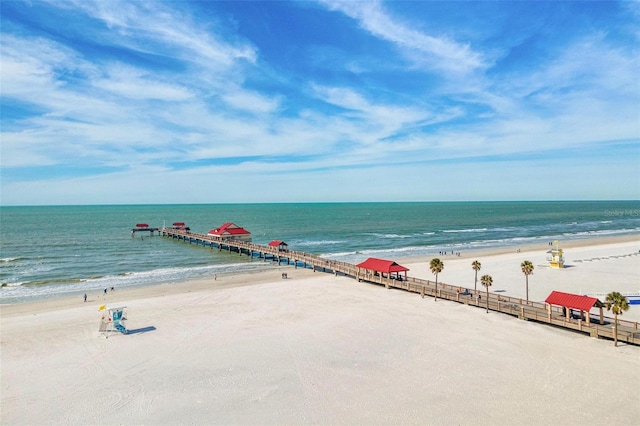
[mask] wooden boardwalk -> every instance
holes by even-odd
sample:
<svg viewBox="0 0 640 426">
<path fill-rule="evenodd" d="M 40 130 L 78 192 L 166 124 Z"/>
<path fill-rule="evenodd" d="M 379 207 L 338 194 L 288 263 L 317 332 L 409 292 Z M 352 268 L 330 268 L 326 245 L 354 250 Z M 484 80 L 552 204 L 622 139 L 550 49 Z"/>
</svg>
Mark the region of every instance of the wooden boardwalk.
<svg viewBox="0 0 640 426">
<path fill-rule="evenodd" d="M 400 289 L 426 296 L 435 296 L 435 281 L 411 277 L 401 280 L 391 279 L 381 274 L 374 276 L 350 263 L 325 259 L 313 254 L 235 240 L 223 239 L 219 237 L 171 228 L 160 228 L 158 231 L 160 235 L 174 239 L 237 253 L 272 261 L 280 264 L 292 265 L 296 268 L 300 267 L 346 276 L 362 281 L 382 285 L 389 289 Z M 614 339 L 614 318 L 603 317 L 603 324 L 599 324 L 600 318 L 592 317 L 589 323 L 582 319 L 568 318 L 562 313 L 562 308 L 544 303 L 524 300 L 489 292 L 488 297 L 486 291 L 480 290 L 476 292 L 472 289 L 442 283 L 438 283 L 438 298 L 456 302 L 471 306 L 511 315 L 520 319 L 534 321 L 586 334 L 596 338 Z M 640 328 L 638 322 L 632 322 L 619 319 L 617 337 L 619 341 L 640 346 Z"/>
</svg>

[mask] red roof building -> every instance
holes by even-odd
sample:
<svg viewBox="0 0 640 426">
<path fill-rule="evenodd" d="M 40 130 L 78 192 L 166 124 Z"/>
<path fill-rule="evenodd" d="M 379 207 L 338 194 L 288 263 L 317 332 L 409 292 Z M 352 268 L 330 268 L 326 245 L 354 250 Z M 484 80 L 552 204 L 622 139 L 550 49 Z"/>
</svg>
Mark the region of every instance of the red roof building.
<svg viewBox="0 0 640 426">
<path fill-rule="evenodd" d="M 272 247 L 276 247 L 281 251 L 286 251 L 287 249 L 288 244 L 286 242 L 278 240 L 272 240 L 268 245 Z"/>
<path fill-rule="evenodd" d="M 364 269 L 364 277 L 369 280 L 371 276 L 379 275 L 383 278 L 386 274 L 388 278 L 402 280 L 400 273 L 404 272 L 404 279 L 406 280 L 408 268 L 398 264 L 394 261 L 375 258 L 370 258 L 356 265 L 359 270 L 360 275 L 360 269 Z"/>
<path fill-rule="evenodd" d="M 213 229 L 208 232 L 208 235 L 215 236 L 225 239 L 234 239 L 244 241 L 251 241 L 251 233 L 245 229 L 234 224 L 235 223 L 228 222 L 217 228 Z"/>
<path fill-rule="evenodd" d="M 585 311 L 589 311 L 600 301 L 596 298 L 566 293 L 557 291 L 553 291 L 545 300 L 546 303 L 553 305 L 561 306 Z"/>
<path fill-rule="evenodd" d="M 188 231 L 190 231 L 190 228 L 186 226 L 184 222 L 174 222 L 172 226 L 172 229 Z"/>
<path fill-rule="evenodd" d="M 602 310 L 603 304 L 597 298 L 567 293 L 557 291 L 553 291 L 545 300 L 546 304 L 560 306 L 565 308 L 565 314 L 569 319 L 570 313 L 569 309 L 575 309 L 580 311 L 581 313 L 580 317 L 582 317 L 582 312 L 587 312 L 586 320 L 589 325 L 590 321 L 589 312 L 594 306 L 600 308 L 600 315 L 602 318 Z"/>
</svg>

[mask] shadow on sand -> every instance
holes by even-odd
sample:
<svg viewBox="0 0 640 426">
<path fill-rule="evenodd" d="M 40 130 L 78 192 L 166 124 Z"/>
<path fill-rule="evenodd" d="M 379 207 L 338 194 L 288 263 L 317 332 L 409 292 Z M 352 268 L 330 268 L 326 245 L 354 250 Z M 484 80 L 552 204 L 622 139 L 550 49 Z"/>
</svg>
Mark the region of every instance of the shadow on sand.
<svg viewBox="0 0 640 426">
<path fill-rule="evenodd" d="M 156 330 L 156 327 L 154 326 L 149 326 L 147 327 L 140 328 L 136 329 L 133 329 L 127 330 L 127 335 L 143 333 L 152 331 Z"/>
</svg>

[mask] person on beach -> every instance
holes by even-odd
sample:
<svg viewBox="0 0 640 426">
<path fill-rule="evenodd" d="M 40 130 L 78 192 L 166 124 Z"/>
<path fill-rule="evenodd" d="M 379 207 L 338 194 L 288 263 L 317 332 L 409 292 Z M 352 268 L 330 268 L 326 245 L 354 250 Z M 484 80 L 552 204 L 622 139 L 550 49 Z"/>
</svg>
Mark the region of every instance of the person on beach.
<svg viewBox="0 0 640 426">
<path fill-rule="evenodd" d="M 84 302 L 88 301 L 87 300 L 87 295 L 85 292 L 84 297 Z"/>
</svg>

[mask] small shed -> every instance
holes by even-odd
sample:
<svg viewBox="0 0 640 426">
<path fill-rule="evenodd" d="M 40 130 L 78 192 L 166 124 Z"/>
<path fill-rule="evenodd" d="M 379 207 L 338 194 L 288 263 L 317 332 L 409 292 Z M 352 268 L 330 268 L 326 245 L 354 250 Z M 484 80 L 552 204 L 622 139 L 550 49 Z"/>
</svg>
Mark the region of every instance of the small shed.
<svg viewBox="0 0 640 426">
<path fill-rule="evenodd" d="M 549 305 L 553 305 L 560 306 L 564 308 L 566 318 L 570 319 L 570 310 L 575 309 L 580 311 L 580 318 L 584 318 L 582 314 L 586 312 L 586 323 L 590 325 L 590 310 L 594 307 L 598 307 L 600 310 L 600 324 L 604 324 L 603 310 L 604 304 L 596 298 L 582 295 L 571 294 L 558 291 L 553 291 L 544 301 Z"/>
<path fill-rule="evenodd" d="M 288 245 L 286 242 L 279 240 L 274 240 L 267 244 L 271 247 L 277 247 L 279 251 L 287 251 L 288 249 Z"/>
<path fill-rule="evenodd" d="M 409 269 L 391 260 L 387 260 L 375 258 L 370 258 L 356 265 L 358 269 L 358 275 L 364 270 L 365 279 L 370 279 L 371 276 L 375 276 L 386 277 L 393 279 L 402 280 L 401 272 L 404 276 L 404 280 L 406 280 Z"/>
</svg>

